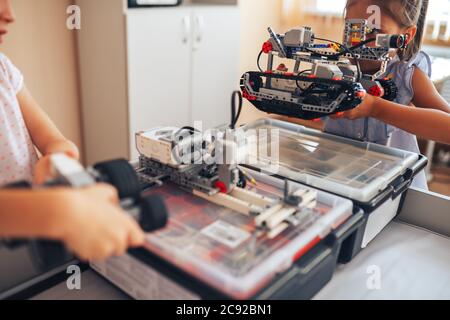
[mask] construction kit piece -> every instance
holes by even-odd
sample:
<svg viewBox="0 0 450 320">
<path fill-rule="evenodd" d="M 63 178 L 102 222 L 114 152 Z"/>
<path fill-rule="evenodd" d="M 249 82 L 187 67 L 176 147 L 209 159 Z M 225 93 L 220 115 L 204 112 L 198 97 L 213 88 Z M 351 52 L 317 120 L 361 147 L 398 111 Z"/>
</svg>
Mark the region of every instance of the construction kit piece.
<svg viewBox="0 0 450 320">
<path fill-rule="evenodd" d="M 166 179 L 196 196 L 218 205 L 226 207 L 247 216 L 254 217 L 257 226 L 268 234 L 269 238 L 274 238 L 282 232 L 290 225 L 300 223 L 297 219 L 303 217 L 304 210 L 314 208 L 316 201 L 316 192 L 311 190 L 297 190 L 291 193 L 289 183 L 286 182 L 284 197 L 277 198 L 264 196 L 253 189 L 247 188 L 247 181 L 252 179 L 238 165 L 246 151 L 246 136 L 241 137 L 235 130 L 217 130 L 215 137 L 205 138 L 203 134 L 190 128 L 182 128 L 164 127 L 136 133 L 136 144 L 140 155 L 140 166 L 138 172 L 143 183 L 161 186 Z"/>
<path fill-rule="evenodd" d="M 343 44 L 326 39 L 316 38 L 310 27 L 302 27 L 290 30 L 283 35 L 277 34 L 269 27 L 270 40 L 265 42 L 258 58 L 258 64 L 259 72 L 246 72 L 241 79 L 241 89 L 244 98 L 248 100 L 258 109 L 265 112 L 308 120 L 319 118 L 346 111 L 354 108 L 362 102 L 366 93 L 392 101 L 397 97 L 397 88 L 392 80 L 383 77 L 390 59 L 390 51 L 405 48 L 409 41 L 408 35 L 394 35 L 380 34 L 378 29 L 369 27 L 367 20 L 351 19 L 345 21 L 344 39 Z M 378 61 L 380 65 L 378 71 L 373 74 L 364 74 L 361 70 L 360 61 Z M 274 71 L 274 56 L 285 59 L 293 60 L 295 64 L 293 72 L 289 72 L 283 63 Z M 268 54 L 267 71 L 262 70 L 259 63 L 260 58 L 263 53 Z M 306 70 L 299 70 L 303 62 L 312 66 Z M 323 43 L 315 43 L 316 40 Z"/>
</svg>

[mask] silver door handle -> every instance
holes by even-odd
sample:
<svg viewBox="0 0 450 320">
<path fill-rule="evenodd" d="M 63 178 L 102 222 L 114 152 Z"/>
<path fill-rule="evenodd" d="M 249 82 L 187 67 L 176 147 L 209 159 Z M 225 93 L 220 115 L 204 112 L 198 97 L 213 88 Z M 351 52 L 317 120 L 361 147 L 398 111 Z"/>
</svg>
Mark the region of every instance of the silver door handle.
<svg viewBox="0 0 450 320">
<path fill-rule="evenodd" d="M 200 46 L 203 40 L 204 33 L 205 21 L 203 16 L 196 15 L 195 18 L 195 40 L 194 38 L 195 45 L 194 49 L 198 49 Z"/>
<path fill-rule="evenodd" d="M 190 41 L 189 40 L 191 29 L 191 20 L 190 16 L 185 16 L 184 18 L 183 16 L 182 27 L 182 41 L 185 45 L 186 44 Z"/>
</svg>

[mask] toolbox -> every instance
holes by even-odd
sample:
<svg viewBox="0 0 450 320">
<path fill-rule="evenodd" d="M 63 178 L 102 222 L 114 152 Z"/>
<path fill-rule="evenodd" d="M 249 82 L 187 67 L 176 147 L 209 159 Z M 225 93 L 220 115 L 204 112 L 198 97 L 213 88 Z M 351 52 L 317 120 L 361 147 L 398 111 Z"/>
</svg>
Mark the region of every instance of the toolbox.
<svg viewBox="0 0 450 320">
<path fill-rule="evenodd" d="M 385 226 L 396 216 L 400 209 L 407 191 L 415 176 L 426 167 L 428 161 L 424 156 L 413 153 L 376 144 L 357 141 L 325 133 L 298 125 L 271 119 L 263 119 L 249 124 L 243 127 L 249 140 L 253 142 L 254 147 L 245 166 L 257 171 L 281 178 L 298 182 L 351 200 L 356 208 L 364 210 L 364 222 L 343 245 L 338 260 L 343 263 L 350 261 L 378 235 Z"/>
<path fill-rule="evenodd" d="M 247 146 L 246 158 L 241 168 L 258 183 L 251 188 L 267 197 L 282 197 L 288 179 L 293 188 L 317 192 L 314 208 L 305 208 L 305 220 L 298 225 L 292 224 L 274 238 L 263 237 L 256 228 L 254 217 L 247 216 L 198 197 L 169 182 L 150 188 L 146 193 L 164 197 L 169 212 L 169 224 L 165 229 L 148 235 L 144 248 L 133 250 L 123 257 L 116 257 L 104 262 L 91 262 L 92 268 L 134 298 L 145 299 L 310 299 L 333 277 L 337 263 L 345 263 L 351 260 L 393 219 L 400 209 L 402 201 L 413 179 L 427 164 L 426 158 L 420 155 L 379 145 L 350 140 L 281 121 L 264 119 L 241 127 Z"/>
<path fill-rule="evenodd" d="M 168 184 L 146 191 L 151 194 L 158 194 L 165 197 L 170 217 L 168 227 L 158 232 L 148 235 L 145 247 L 137 250 L 130 251 L 126 256 L 113 258 L 105 262 L 91 262 L 92 268 L 134 298 L 141 299 L 310 299 L 332 278 L 342 246 L 364 223 L 362 211 L 355 214 L 351 201 L 321 191 L 317 192 L 317 203 L 308 222 L 297 226 L 291 226 L 274 239 L 258 236 L 252 218 L 198 198 L 174 185 Z M 258 191 L 270 196 L 281 196 L 285 181 L 249 170 L 248 172 L 258 181 Z M 311 189 L 294 182 L 292 187 Z"/>
</svg>

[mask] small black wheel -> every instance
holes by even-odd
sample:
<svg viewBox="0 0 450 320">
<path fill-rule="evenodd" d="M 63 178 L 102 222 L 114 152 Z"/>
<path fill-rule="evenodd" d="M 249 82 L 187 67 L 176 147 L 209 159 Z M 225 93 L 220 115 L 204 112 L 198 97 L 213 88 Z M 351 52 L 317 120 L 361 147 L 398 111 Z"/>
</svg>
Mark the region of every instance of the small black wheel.
<svg viewBox="0 0 450 320">
<path fill-rule="evenodd" d="M 239 180 L 237 184 L 237 187 L 244 189 L 245 189 L 247 185 L 247 181 L 245 176 L 243 172 L 241 171 L 239 171 Z"/>
<path fill-rule="evenodd" d="M 385 92 L 383 99 L 390 101 L 394 101 L 396 98 L 398 94 L 398 90 L 397 86 L 394 81 L 390 80 L 380 79 L 379 81 Z"/>
<path fill-rule="evenodd" d="M 168 212 L 166 206 L 162 197 L 158 196 L 151 196 L 149 197 L 144 197 L 141 199 L 140 206 L 141 211 L 140 214 L 139 223 L 142 229 L 146 232 L 152 232 L 163 228 L 167 225 L 168 219 Z"/>
<path fill-rule="evenodd" d="M 255 92 L 259 92 L 260 89 L 263 85 L 263 80 L 260 76 L 253 74 L 251 74 L 249 79 L 251 87 L 252 87 Z"/>
<path fill-rule="evenodd" d="M 109 183 L 117 189 L 120 199 L 131 198 L 138 199 L 141 193 L 141 186 L 137 175 L 133 167 L 126 160 L 122 159 L 115 160 L 101 163 L 95 165 L 94 167 L 101 175 L 102 179 L 106 179 L 103 182 Z"/>
</svg>

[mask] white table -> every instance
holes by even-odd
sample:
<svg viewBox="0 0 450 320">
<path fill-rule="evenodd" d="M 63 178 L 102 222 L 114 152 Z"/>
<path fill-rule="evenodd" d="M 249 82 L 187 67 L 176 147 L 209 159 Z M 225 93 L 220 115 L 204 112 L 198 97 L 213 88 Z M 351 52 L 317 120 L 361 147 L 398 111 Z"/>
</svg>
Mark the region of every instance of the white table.
<svg viewBox="0 0 450 320">
<path fill-rule="evenodd" d="M 391 222 L 378 237 L 349 264 L 339 266 L 331 282 L 316 295 L 315 299 L 450 299 L 450 239 L 440 235 L 412 226 L 399 222 Z M 378 290 L 372 286 L 372 290 L 367 287 L 367 281 L 379 271 L 381 288 Z"/>
</svg>

